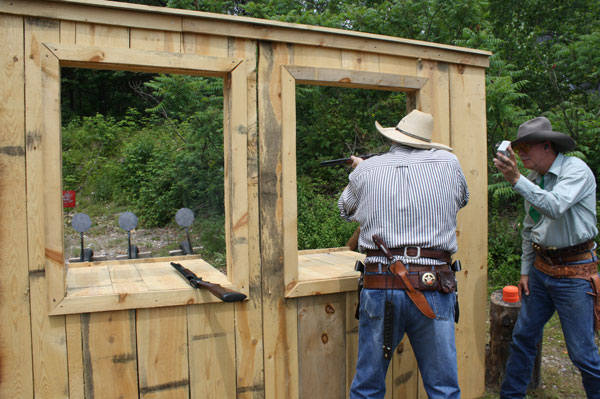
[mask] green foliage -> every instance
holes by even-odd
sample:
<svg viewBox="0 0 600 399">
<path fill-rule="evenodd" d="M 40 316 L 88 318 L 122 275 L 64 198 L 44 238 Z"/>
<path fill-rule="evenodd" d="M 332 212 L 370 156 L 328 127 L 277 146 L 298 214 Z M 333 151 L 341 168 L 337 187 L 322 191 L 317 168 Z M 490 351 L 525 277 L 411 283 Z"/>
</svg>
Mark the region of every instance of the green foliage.
<svg viewBox="0 0 600 399">
<path fill-rule="evenodd" d="M 358 225 L 357 223 L 349 223 L 342 220 L 337 207 L 337 200 L 330 195 L 319 194 L 320 187 L 326 182 L 314 182 L 307 178 L 300 178 L 298 181 L 298 195 L 297 199 L 298 215 L 298 249 L 328 248 L 344 246 Z M 337 194 L 337 198 L 341 194 L 341 190 Z"/>
<path fill-rule="evenodd" d="M 521 226 L 521 222 L 524 216 L 523 205 L 516 209 L 501 209 L 490 211 L 488 226 L 488 284 L 493 291 L 506 285 L 516 285 L 519 281 L 520 277 L 521 255 L 521 238 L 520 234 Z M 517 202 L 522 204 L 522 200 Z"/>
</svg>

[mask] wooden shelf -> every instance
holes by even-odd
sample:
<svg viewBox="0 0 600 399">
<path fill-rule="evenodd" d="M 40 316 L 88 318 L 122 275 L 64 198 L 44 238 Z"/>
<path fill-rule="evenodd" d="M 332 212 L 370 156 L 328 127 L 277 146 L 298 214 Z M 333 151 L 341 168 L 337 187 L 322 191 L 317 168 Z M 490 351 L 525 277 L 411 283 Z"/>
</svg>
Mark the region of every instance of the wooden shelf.
<svg viewBox="0 0 600 399">
<path fill-rule="evenodd" d="M 176 261 L 206 280 L 238 291 L 225 275 L 198 256 L 174 257 L 98 262 L 72 263 L 68 266 L 66 281 L 67 291 L 63 300 L 52 311 L 51 315 L 97 312 L 101 311 L 158 307 L 219 302 L 219 299 L 204 289 L 194 289 L 185 280 L 170 264 L 171 261 Z"/>
<path fill-rule="evenodd" d="M 359 273 L 353 269 L 357 260 L 364 260 L 365 255 L 345 248 L 335 248 L 303 251 L 299 251 L 298 258 L 298 281 L 288 285 L 286 292 L 286 297 L 298 297 L 352 291 L 357 289 L 357 280 Z"/>
</svg>

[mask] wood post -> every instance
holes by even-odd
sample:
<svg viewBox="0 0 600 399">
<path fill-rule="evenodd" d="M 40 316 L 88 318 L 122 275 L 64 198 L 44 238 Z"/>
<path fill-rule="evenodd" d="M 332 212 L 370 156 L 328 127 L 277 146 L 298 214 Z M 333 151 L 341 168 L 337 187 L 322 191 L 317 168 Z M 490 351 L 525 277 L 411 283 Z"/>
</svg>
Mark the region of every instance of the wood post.
<svg viewBox="0 0 600 399">
<path fill-rule="evenodd" d="M 490 341 L 486 356 L 486 385 L 491 386 L 499 386 L 503 380 L 510 351 L 509 347 L 512 340 L 512 333 L 518 317 L 521 306 L 521 302 L 504 302 L 502 298 L 502 289 L 492 293 L 490 300 Z M 542 342 L 540 341 L 537 348 L 537 354 L 534 365 L 533 374 L 527 390 L 535 389 L 540 386 L 541 374 L 541 356 Z"/>
</svg>

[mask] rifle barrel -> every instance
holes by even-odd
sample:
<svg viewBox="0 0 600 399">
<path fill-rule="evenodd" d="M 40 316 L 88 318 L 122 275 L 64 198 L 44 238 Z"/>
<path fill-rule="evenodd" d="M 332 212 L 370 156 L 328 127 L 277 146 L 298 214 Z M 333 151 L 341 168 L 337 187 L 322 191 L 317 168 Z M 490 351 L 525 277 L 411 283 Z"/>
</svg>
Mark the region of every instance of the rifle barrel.
<svg viewBox="0 0 600 399">
<path fill-rule="evenodd" d="M 352 160 L 349 156 L 348 158 L 341 158 L 330 160 L 321 161 L 319 166 L 331 166 L 348 164 L 352 164 Z M 371 153 L 369 154 L 357 155 L 358 158 L 367 159 L 374 156 L 380 155 L 383 153 Z"/>
</svg>

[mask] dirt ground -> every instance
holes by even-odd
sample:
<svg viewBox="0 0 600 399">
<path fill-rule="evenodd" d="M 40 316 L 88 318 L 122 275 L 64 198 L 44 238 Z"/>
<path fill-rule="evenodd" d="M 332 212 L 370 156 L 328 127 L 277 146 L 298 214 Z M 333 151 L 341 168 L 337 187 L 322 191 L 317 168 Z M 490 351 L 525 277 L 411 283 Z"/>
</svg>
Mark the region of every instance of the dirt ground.
<svg viewBox="0 0 600 399">
<path fill-rule="evenodd" d="M 118 215 L 91 216 L 92 226 L 84 234 L 84 248 L 91 248 L 95 256 L 106 255 L 107 259 L 115 259 L 117 255 L 127 254 L 128 232 L 120 228 L 118 221 Z M 140 252 L 152 251 L 152 256 L 168 256 L 168 250 L 179 249 L 179 242 L 186 240 L 185 231 L 181 228 L 166 227 L 162 228 L 145 228 L 135 229 L 130 232 L 131 244 L 137 246 Z M 72 219 L 74 212 L 65 214 L 64 233 L 65 257 L 71 258 L 80 256 L 81 246 L 81 236 L 72 226 Z"/>
</svg>

